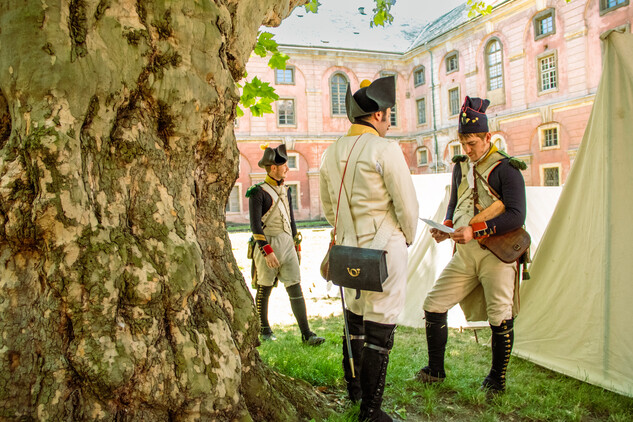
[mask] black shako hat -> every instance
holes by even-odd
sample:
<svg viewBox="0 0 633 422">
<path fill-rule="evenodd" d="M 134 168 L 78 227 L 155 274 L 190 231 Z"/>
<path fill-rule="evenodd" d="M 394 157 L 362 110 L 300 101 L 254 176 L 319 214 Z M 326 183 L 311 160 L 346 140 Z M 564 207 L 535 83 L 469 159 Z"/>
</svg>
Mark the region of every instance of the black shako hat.
<svg viewBox="0 0 633 422">
<path fill-rule="evenodd" d="M 466 96 L 465 100 L 461 108 L 458 127 L 458 132 L 463 134 L 472 133 L 480 133 L 489 131 L 487 117 L 485 112 L 491 102 L 487 99 L 473 98 Z"/>
<path fill-rule="evenodd" d="M 285 144 L 282 144 L 277 147 L 273 148 L 266 146 L 262 157 L 258 163 L 259 168 L 264 168 L 271 165 L 281 165 L 287 162 L 288 158 Z"/>
<path fill-rule="evenodd" d="M 350 85 L 348 84 L 345 103 L 347 115 L 350 122 L 355 123 L 357 118 L 379 111 L 383 111 L 394 106 L 396 101 L 395 79 L 393 75 L 377 79 L 372 82 L 364 79 L 361 83 L 361 88 L 352 95 Z"/>
</svg>

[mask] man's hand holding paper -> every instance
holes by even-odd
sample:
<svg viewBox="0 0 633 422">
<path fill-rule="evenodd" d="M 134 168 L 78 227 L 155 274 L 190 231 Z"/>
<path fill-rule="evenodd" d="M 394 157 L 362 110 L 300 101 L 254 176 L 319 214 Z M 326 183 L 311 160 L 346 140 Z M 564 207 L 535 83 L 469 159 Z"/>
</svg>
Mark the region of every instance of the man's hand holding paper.
<svg viewBox="0 0 633 422">
<path fill-rule="evenodd" d="M 430 232 L 434 240 L 439 243 L 449 238 L 454 229 L 445 225 L 436 222 L 428 219 L 419 218 L 431 227 Z"/>
</svg>

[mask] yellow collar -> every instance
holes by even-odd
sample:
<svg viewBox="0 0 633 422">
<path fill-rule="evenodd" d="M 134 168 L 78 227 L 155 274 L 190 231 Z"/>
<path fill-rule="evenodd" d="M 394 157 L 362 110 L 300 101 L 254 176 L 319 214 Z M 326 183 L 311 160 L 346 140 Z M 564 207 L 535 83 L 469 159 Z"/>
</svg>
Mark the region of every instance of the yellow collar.
<svg viewBox="0 0 633 422">
<path fill-rule="evenodd" d="M 265 182 L 272 186 L 279 186 L 283 184 L 283 180 L 279 181 L 278 181 L 267 175 L 265 179 Z"/>
<path fill-rule="evenodd" d="M 355 136 L 367 133 L 376 134 L 374 135 L 379 136 L 378 132 L 373 128 L 368 126 L 357 124 L 352 124 L 347 134 L 347 136 Z"/>
<path fill-rule="evenodd" d="M 489 156 L 498 151 L 498 148 L 495 146 L 497 145 L 492 144 L 489 150 L 483 157 L 478 160 L 477 161 L 475 164 L 478 164 L 486 160 Z"/>
</svg>

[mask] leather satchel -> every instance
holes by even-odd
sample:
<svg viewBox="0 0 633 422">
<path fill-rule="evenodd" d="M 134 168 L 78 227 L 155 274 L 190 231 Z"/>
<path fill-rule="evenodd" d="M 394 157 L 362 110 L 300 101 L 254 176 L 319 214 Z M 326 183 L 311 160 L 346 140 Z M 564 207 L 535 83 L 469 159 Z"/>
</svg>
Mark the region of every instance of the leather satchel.
<svg viewBox="0 0 633 422">
<path fill-rule="evenodd" d="M 337 245 L 333 245 L 329 254 L 329 266 L 327 274 L 327 279 L 339 286 L 353 289 L 378 292 L 383 292 L 382 284 L 388 276 L 386 257 L 387 252 L 383 250 Z"/>
<path fill-rule="evenodd" d="M 478 241 L 482 247 L 487 249 L 503 262 L 508 263 L 516 262 L 526 252 L 530 245 L 531 241 L 530 235 L 523 228 L 519 228 L 501 235 L 493 235 Z M 505 207 L 501 200 L 496 200 L 488 207 L 483 210 L 470 220 L 469 224 L 485 221 L 493 218 L 505 212 Z"/>
<path fill-rule="evenodd" d="M 490 236 L 479 241 L 480 245 L 486 248 L 502 261 L 506 263 L 512 263 L 518 261 L 521 256 L 526 252 L 530 245 L 531 240 L 529 235 L 523 228 L 519 228 L 504 234 Z"/>
</svg>

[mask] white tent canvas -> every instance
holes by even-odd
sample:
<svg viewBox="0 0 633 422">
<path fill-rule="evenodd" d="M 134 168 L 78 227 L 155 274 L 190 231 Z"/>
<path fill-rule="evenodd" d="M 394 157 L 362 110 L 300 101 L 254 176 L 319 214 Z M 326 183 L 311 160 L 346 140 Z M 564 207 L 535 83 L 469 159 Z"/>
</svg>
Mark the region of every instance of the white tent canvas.
<svg viewBox="0 0 633 422">
<path fill-rule="evenodd" d="M 453 244 L 450 240 L 437 244 L 431 237 L 428 226 L 420 220 L 418 234 L 415 242 L 409 249 L 408 278 L 405 306 L 397 322 L 402 325 L 417 327 L 424 327 L 422 304 L 428 292 L 452 256 Z M 420 216 L 439 222 L 444 220 L 449 199 L 451 178 L 449 173 L 434 175 L 419 175 L 413 177 L 416 192 L 420 206 Z M 530 234 L 532 241 L 531 252 L 534 253 L 556 205 L 561 191 L 561 187 L 526 187 L 527 208 L 526 229 Z M 448 324 L 452 327 L 458 327 L 466 325 L 466 320 L 460 307 L 456 306 L 449 313 Z"/>
<path fill-rule="evenodd" d="M 633 204 L 633 172 L 631 168 L 633 156 L 633 54 L 633 34 L 612 32 L 604 39 L 603 72 L 591 115 L 575 162 L 531 267 L 532 278 L 521 284 L 521 311 L 516 322 L 515 354 L 543 366 L 579 379 L 633 397 L 633 259 L 632 252 L 633 226 L 629 219 Z"/>
</svg>

